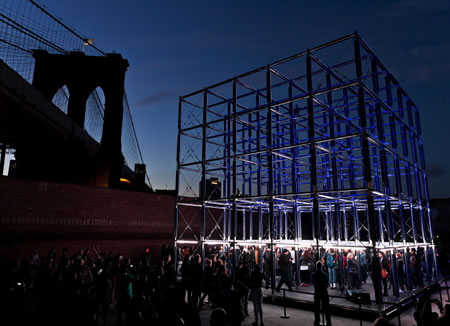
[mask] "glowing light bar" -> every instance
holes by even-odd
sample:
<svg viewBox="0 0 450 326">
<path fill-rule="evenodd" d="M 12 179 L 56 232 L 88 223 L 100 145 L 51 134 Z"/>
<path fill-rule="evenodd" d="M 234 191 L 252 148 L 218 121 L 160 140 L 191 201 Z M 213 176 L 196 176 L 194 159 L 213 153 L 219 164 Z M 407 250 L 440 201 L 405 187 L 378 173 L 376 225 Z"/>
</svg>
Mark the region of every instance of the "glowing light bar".
<svg viewBox="0 0 450 326">
<path fill-rule="evenodd" d="M 229 241 L 225 240 L 221 241 L 215 240 L 207 240 L 203 242 L 208 245 L 219 245 L 228 244 Z"/>
<path fill-rule="evenodd" d="M 194 240 L 177 240 L 176 243 L 185 244 L 198 244 L 198 241 Z"/>
</svg>

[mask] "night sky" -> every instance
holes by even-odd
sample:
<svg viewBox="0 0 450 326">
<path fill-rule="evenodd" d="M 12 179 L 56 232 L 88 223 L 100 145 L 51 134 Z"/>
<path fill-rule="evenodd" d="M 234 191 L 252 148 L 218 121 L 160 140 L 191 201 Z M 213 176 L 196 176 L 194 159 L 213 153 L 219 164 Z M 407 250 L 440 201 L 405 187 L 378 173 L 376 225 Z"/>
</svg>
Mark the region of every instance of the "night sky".
<svg viewBox="0 0 450 326">
<path fill-rule="evenodd" d="M 130 63 L 126 81 L 126 89 L 137 133 L 149 175 L 155 189 L 174 188 L 178 97 L 212 84 L 290 55 L 351 33 L 357 30 L 394 75 L 420 108 L 431 198 L 450 196 L 450 0 L 352 1 L 265 1 L 261 0 L 219 1 L 181 0 L 177 1 L 125 0 L 40 0 L 50 11 L 84 36 L 94 38 L 96 45 L 106 51 L 121 53 Z"/>
</svg>

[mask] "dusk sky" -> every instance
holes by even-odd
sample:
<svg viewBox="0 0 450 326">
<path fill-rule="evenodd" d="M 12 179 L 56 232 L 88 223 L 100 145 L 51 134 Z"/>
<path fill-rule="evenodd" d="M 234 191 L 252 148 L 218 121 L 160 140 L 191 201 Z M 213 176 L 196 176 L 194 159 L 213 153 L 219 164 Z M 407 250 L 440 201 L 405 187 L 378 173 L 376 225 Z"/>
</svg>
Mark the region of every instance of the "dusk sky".
<svg viewBox="0 0 450 326">
<path fill-rule="evenodd" d="M 81 34 L 95 40 L 95 44 L 107 52 L 121 53 L 130 63 L 126 79 L 126 90 L 142 152 L 152 184 L 156 189 L 174 188 L 175 178 L 178 97 L 209 85 L 353 32 L 357 30 L 394 75 L 420 108 L 431 198 L 450 196 L 450 0 L 350 1 L 249 1 L 219 1 L 181 0 L 177 1 L 125 0 L 40 0 L 41 4 Z"/>
</svg>

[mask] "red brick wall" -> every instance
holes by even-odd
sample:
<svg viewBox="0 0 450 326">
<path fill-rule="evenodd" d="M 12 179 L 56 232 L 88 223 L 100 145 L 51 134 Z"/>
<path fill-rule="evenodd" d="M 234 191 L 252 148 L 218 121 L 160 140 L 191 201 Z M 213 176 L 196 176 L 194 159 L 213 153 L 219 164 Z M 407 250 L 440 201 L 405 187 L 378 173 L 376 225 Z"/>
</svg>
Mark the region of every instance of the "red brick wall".
<svg viewBox="0 0 450 326">
<path fill-rule="evenodd" d="M 67 248 L 73 251 L 79 248 L 90 248 L 97 243 L 101 250 L 119 252 L 128 256 L 137 256 L 147 245 L 158 252 L 161 245 L 173 239 L 173 228 L 175 197 L 170 195 L 161 195 L 127 191 L 34 181 L 13 179 L 0 176 L 0 247 L 0 253 L 28 255 L 34 247 L 44 254 L 51 248 Z"/>
</svg>

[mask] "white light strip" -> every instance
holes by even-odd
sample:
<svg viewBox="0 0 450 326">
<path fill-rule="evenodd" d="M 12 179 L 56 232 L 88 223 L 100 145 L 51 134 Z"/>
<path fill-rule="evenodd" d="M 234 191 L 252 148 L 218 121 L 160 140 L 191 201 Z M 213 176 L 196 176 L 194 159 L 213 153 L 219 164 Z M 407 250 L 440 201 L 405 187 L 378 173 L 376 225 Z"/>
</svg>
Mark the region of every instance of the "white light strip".
<svg viewBox="0 0 450 326">
<path fill-rule="evenodd" d="M 353 249 L 354 250 L 362 250 L 371 249 L 372 245 L 368 242 L 351 243 L 347 242 L 343 243 L 344 242 L 333 243 L 321 240 L 318 244 L 318 246 L 324 249 L 331 249 L 331 248 L 347 250 Z M 392 245 L 388 243 L 379 243 L 375 246 L 377 250 L 403 250 L 408 248 L 429 247 L 435 247 L 435 245 L 431 243 L 393 243 Z M 302 248 L 317 247 L 317 242 L 314 240 L 300 240 L 296 241 L 292 240 L 274 240 L 272 244 L 279 247 L 289 247 Z M 271 244 L 270 240 L 267 239 L 263 240 L 241 240 L 236 242 L 236 245 L 243 246 L 256 246 L 260 247 L 267 246 Z M 206 245 L 226 245 L 231 246 L 234 241 L 228 240 L 207 240 L 203 242 Z M 176 244 L 197 244 L 202 242 L 193 240 L 177 240 Z"/>
<path fill-rule="evenodd" d="M 251 245 L 261 247 L 268 245 L 264 243 L 248 242 L 237 242 L 237 245 L 242 246 L 253 246 Z"/>
<path fill-rule="evenodd" d="M 199 242 L 195 240 L 177 240 L 176 243 L 185 244 L 196 244 Z"/>
<path fill-rule="evenodd" d="M 202 205 L 200 204 L 195 204 L 185 203 L 179 202 L 178 201 L 177 206 L 182 206 L 197 207 L 202 207 Z"/>
<path fill-rule="evenodd" d="M 207 240 L 203 242 L 207 245 L 220 245 L 227 244 L 230 242 L 226 240 Z"/>
<path fill-rule="evenodd" d="M 296 200 L 287 199 L 278 197 L 274 197 L 274 200 L 284 201 L 285 202 L 294 203 L 295 201 Z"/>
<path fill-rule="evenodd" d="M 318 196 L 322 198 L 333 200 L 336 200 L 336 198 L 326 195 L 320 194 Z"/>
</svg>

